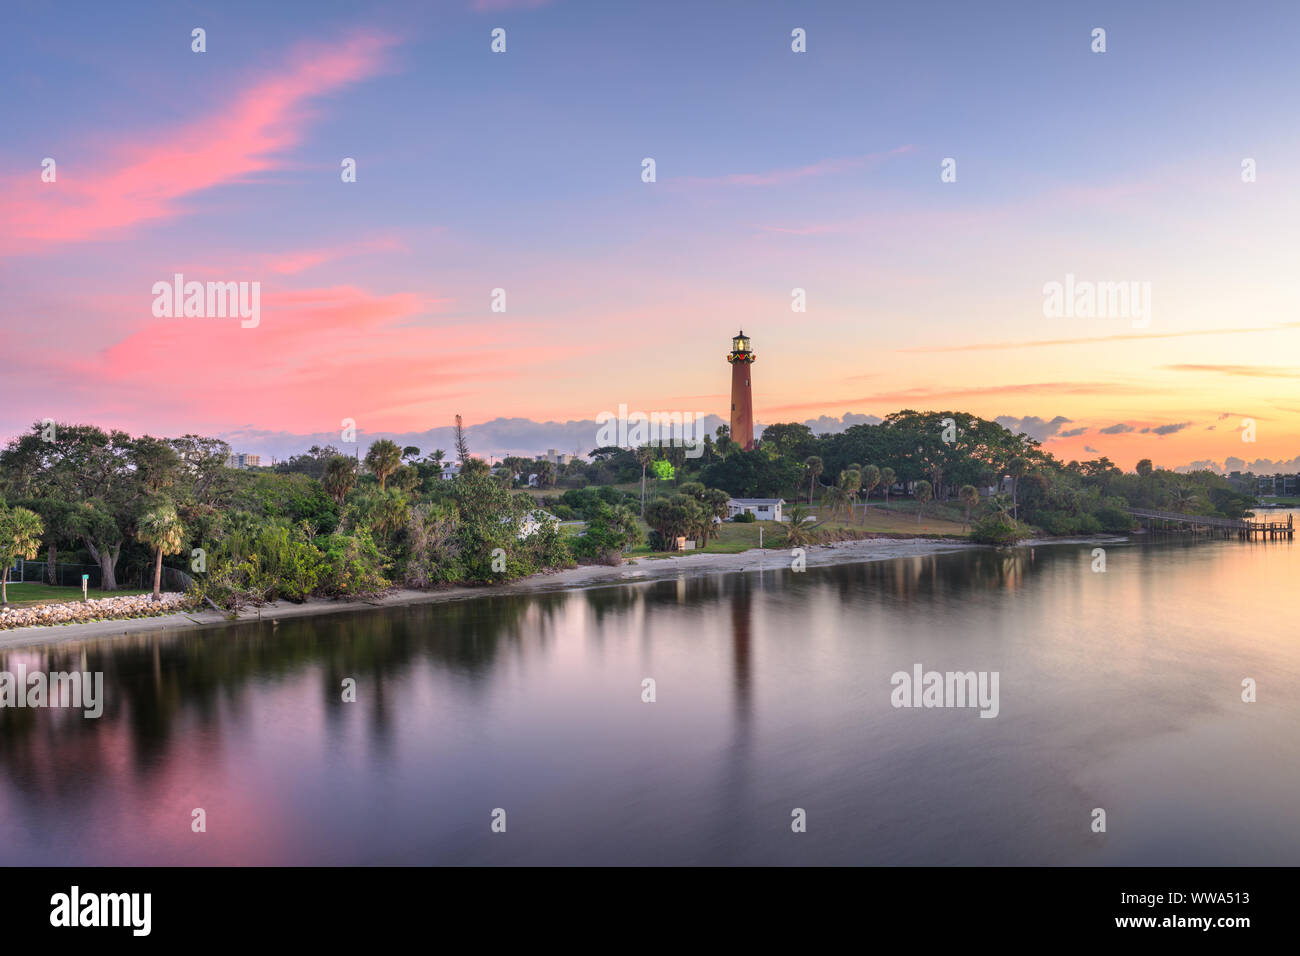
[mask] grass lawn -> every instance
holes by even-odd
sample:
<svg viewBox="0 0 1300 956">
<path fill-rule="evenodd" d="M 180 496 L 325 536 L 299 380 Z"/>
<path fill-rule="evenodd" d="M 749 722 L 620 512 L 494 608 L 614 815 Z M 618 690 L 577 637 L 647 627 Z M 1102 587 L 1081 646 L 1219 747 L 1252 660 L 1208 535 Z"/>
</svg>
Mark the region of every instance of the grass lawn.
<svg viewBox="0 0 1300 956">
<path fill-rule="evenodd" d="M 887 510 L 880 501 L 867 506 L 857 505 L 852 519 L 846 514 L 842 513 L 831 519 L 823 526 L 826 530 L 847 528 L 875 533 L 945 535 L 965 536 L 963 529 L 963 508 L 933 502 L 927 503 L 918 524 L 916 503 L 910 500 L 898 502 L 891 501 Z"/>
<path fill-rule="evenodd" d="M 25 583 L 8 583 L 7 590 L 10 605 L 17 607 L 35 606 L 50 603 L 64 603 L 82 600 L 81 587 L 50 586 L 46 584 L 27 582 Z M 138 590 L 124 589 L 112 592 L 105 592 L 92 587 L 89 591 L 89 598 L 99 598 L 113 596 L 127 596 L 153 593 L 151 590 Z"/>
<path fill-rule="evenodd" d="M 750 523 L 723 522 L 709 541 L 706 548 L 683 552 L 653 552 L 645 544 L 627 553 L 631 557 L 664 557 L 697 554 L 734 554 L 759 547 L 759 528 L 763 528 L 763 548 L 779 548 L 784 546 L 787 534 L 785 525 L 774 520 Z M 648 534 L 649 528 L 643 524 L 643 531 Z"/>
</svg>

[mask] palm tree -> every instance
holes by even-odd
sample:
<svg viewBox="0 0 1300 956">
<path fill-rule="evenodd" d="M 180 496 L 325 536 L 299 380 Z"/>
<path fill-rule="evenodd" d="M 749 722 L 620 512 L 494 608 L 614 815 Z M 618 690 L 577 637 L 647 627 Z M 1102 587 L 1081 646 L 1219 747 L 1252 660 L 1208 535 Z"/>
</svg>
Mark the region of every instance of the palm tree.
<svg viewBox="0 0 1300 956">
<path fill-rule="evenodd" d="M 1028 472 L 1028 461 L 1020 455 L 1012 458 L 1008 464 L 1007 472 L 1012 480 L 1011 500 L 1012 504 L 1012 516 L 1018 519 L 1018 507 L 1017 496 L 1019 481 Z"/>
<path fill-rule="evenodd" d="M 809 475 L 809 506 L 813 505 L 814 483 L 817 478 L 824 470 L 824 461 L 819 457 L 814 455 L 807 458 L 805 462 L 805 468 Z"/>
<path fill-rule="evenodd" d="M 38 553 L 44 529 L 41 519 L 35 512 L 23 507 L 6 508 L 0 505 L 0 560 L 3 564 L 3 571 L 0 575 L 0 605 L 7 605 L 7 582 L 8 570 L 17 558 L 34 559 Z"/>
<path fill-rule="evenodd" d="M 818 525 L 814 525 L 811 529 L 806 525 L 810 514 L 809 509 L 801 505 L 792 505 L 786 514 L 790 523 L 787 534 L 787 544 L 791 547 L 802 547 L 811 541 L 810 531 Z"/>
<path fill-rule="evenodd" d="M 845 497 L 849 509 L 851 522 L 854 511 L 854 501 L 861 486 L 861 465 L 851 464 L 846 470 L 841 472 L 840 482 L 846 492 Z"/>
<path fill-rule="evenodd" d="M 965 518 L 963 526 L 963 534 L 969 528 L 971 509 L 978 502 L 979 494 L 977 489 L 973 485 L 967 484 L 961 487 L 958 493 L 959 500 L 965 505 Z"/>
<path fill-rule="evenodd" d="M 393 473 L 401 463 L 402 455 L 402 449 L 392 441 L 385 439 L 380 439 L 372 444 L 364 459 L 367 466 L 378 478 L 381 490 L 385 489 L 387 477 Z"/>
<path fill-rule="evenodd" d="M 896 478 L 896 472 L 890 467 L 882 467 L 880 470 L 880 483 L 883 489 L 884 499 L 884 507 L 888 509 L 889 494 Z"/>
<path fill-rule="evenodd" d="M 713 518 L 725 519 L 729 512 L 730 495 L 722 489 L 711 488 L 705 490 L 702 495 L 697 496 L 704 510 L 706 521 L 704 527 L 704 546 L 707 547 L 710 533 L 714 525 Z"/>
<path fill-rule="evenodd" d="M 918 502 L 917 523 L 920 524 L 924 506 L 932 497 L 933 489 L 929 481 L 923 479 L 917 481 L 914 486 L 914 496 Z"/>
<path fill-rule="evenodd" d="M 328 460 L 325 466 L 321 481 L 322 486 L 337 504 L 341 505 L 348 494 L 356 484 L 356 469 L 353 459 L 340 455 Z"/>
<path fill-rule="evenodd" d="M 866 522 L 866 508 L 870 493 L 880 482 L 882 473 L 880 468 L 874 465 L 867 465 L 862 471 L 862 492 L 864 500 L 864 510 L 863 521 Z"/>
<path fill-rule="evenodd" d="M 823 495 L 823 506 L 827 515 L 832 516 L 836 515 L 842 507 L 846 507 L 849 498 L 846 486 L 842 483 L 837 483 L 826 488 Z"/>
<path fill-rule="evenodd" d="M 1194 489 L 1180 486 L 1172 489 L 1171 494 L 1176 510 L 1181 513 L 1187 513 L 1189 508 L 1199 499 Z"/>
<path fill-rule="evenodd" d="M 644 518 L 645 512 L 646 484 L 646 469 L 648 465 L 654 458 L 654 453 L 652 448 L 648 445 L 642 445 L 637 447 L 634 453 L 636 461 L 641 465 L 641 517 Z"/>
<path fill-rule="evenodd" d="M 152 601 L 160 601 L 162 559 L 164 554 L 172 554 L 180 552 L 184 545 L 184 529 L 173 505 L 163 505 L 148 512 L 141 517 L 137 534 L 138 540 L 155 549 L 155 569 Z"/>
<path fill-rule="evenodd" d="M 1010 519 L 1012 508 L 1012 504 L 1008 496 L 1003 493 L 999 493 L 990 497 L 989 504 L 1001 519 Z"/>
</svg>

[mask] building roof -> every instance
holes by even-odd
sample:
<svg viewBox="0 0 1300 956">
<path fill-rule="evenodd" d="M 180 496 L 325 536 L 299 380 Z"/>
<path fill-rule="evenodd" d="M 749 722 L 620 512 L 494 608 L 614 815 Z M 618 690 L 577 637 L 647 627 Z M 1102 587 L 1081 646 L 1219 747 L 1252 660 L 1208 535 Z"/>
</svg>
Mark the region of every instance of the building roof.
<svg viewBox="0 0 1300 956">
<path fill-rule="evenodd" d="M 784 498 L 733 498 L 729 498 L 729 504 L 750 505 L 769 504 L 784 504 Z"/>
</svg>

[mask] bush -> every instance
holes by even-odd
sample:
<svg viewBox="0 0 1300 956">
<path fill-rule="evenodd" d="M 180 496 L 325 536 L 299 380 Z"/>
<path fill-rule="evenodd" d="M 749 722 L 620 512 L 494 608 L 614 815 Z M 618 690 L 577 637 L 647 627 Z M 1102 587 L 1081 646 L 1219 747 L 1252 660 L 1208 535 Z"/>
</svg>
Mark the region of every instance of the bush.
<svg viewBox="0 0 1300 956">
<path fill-rule="evenodd" d="M 1096 534 L 1102 532 L 1102 526 L 1100 521 L 1092 514 L 1084 514 L 1079 516 L 1078 521 L 1078 533 L 1089 534 Z"/>
<path fill-rule="evenodd" d="M 998 545 L 1009 545 L 1031 536 L 1029 528 L 1022 523 L 1002 514 L 995 513 L 984 517 L 975 522 L 971 530 L 971 539 L 979 543 Z"/>
<path fill-rule="evenodd" d="M 383 576 L 387 563 L 375 544 L 368 531 L 360 531 L 355 534 L 337 534 L 324 537 L 319 540 L 324 559 L 322 592 L 332 596 L 350 596 L 371 595 L 389 588 L 390 582 Z"/>
<path fill-rule="evenodd" d="M 1099 530 L 1109 533 L 1125 533 L 1131 531 L 1135 524 L 1135 519 L 1126 512 L 1118 508 L 1110 507 L 1103 507 L 1094 512 L 1092 516 L 1099 523 Z"/>
<path fill-rule="evenodd" d="M 198 577 L 193 590 L 197 600 L 208 599 L 221 607 L 236 608 L 245 603 L 259 604 L 280 599 L 302 602 L 316 590 L 323 572 L 323 556 L 298 530 L 277 524 L 241 534 L 232 535 L 211 549 L 212 572 Z"/>
<path fill-rule="evenodd" d="M 633 511 L 625 506 L 613 507 L 603 503 L 597 513 L 589 520 L 586 532 L 573 542 L 573 551 L 576 556 L 587 561 L 614 564 L 622 563 L 622 552 L 641 543 L 642 533 Z"/>
<path fill-rule="evenodd" d="M 735 523 L 755 523 L 757 519 L 756 515 L 751 512 L 742 512 L 729 519 Z"/>
<path fill-rule="evenodd" d="M 1058 511 L 1040 511 L 1035 516 L 1035 522 L 1046 533 L 1050 535 L 1061 536 L 1079 533 L 1079 520 L 1077 516 Z"/>
</svg>

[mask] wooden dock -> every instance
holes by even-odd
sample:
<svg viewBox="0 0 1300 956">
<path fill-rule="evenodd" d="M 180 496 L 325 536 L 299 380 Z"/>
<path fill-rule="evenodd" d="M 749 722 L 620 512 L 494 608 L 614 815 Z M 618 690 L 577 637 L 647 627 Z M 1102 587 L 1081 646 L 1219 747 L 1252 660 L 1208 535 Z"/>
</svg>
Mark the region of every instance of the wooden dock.
<svg viewBox="0 0 1300 956">
<path fill-rule="evenodd" d="M 1182 530 L 1225 537 L 1237 537 L 1243 540 L 1263 540 L 1292 539 L 1294 534 L 1293 515 L 1288 514 L 1285 520 L 1264 518 L 1244 519 L 1232 519 L 1212 516 L 1194 515 L 1150 509 L 1130 508 L 1125 510 L 1152 531 L 1172 530 L 1172 526 Z"/>
</svg>

